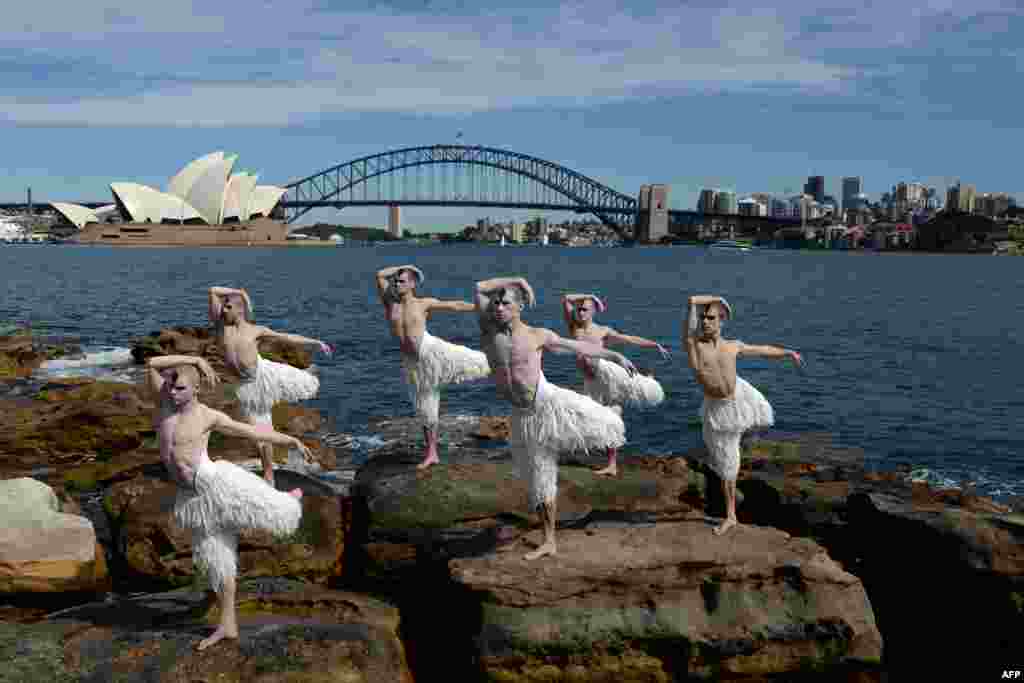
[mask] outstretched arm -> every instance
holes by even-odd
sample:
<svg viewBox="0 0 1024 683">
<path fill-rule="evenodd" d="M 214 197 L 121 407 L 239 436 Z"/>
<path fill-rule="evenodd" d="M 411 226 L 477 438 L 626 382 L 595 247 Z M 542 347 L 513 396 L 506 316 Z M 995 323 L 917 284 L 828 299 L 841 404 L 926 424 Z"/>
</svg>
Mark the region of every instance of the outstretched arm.
<svg viewBox="0 0 1024 683">
<path fill-rule="evenodd" d="M 295 437 L 277 432 L 271 429 L 258 429 L 251 425 L 234 420 L 220 411 L 209 409 L 212 414 L 211 428 L 225 434 L 261 441 L 265 441 L 273 444 L 296 448 L 306 457 L 311 457 L 310 449 L 301 441 Z"/>
<path fill-rule="evenodd" d="M 315 345 L 326 355 L 333 353 L 333 347 L 320 340 L 314 339 L 295 334 L 285 333 L 275 331 L 267 327 L 260 327 L 255 338 L 260 339 L 268 338 L 280 340 L 302 345 Z"/>
<path fill-rule="evenodd" d="M 665 360 L 669 360 L 671 356 L 667 349 L 666 349 L 655 341 L 641 337 L 623 334 L 609 328 L 605 338 L 606 342 L 611 343 L 628 344 L 648 348 L 656 348 Z"/>
<path fill-rule="evenodd" d="M 636 368 L 625 356 L 615 351 L 587 342 L 566 339 L 549 330 L 544 330 L 545 334 L 543 349 L 558 353 L 573 353 L 589 357 L 611 361 L 623 367 L 632 377 L 636 372 Z"/>
<path fill-rule="evenodd" d="M 150 390 L 158 394 L 164 382 L 160 372 L 166 369 L 186 365 L 194 366 L 200 373 L 201 378 L 212 388 L 217 385 L 218 379 L 217 374 L 205 359 L 197 356 L 171 355 L 167 356 L 155 356 L 147 359 L 146 383 Z"/>
<path fill-rule="evenodd" d="M 749 345 L 740 343 L 738 350 L 738 354 L 746 357 L 758 357 L 779 360 L 790 358 L 796 366 L 802 365 L 803 360 L 801 355 L 796 351 L 777 346 L 769 345 Z"/>
<path fill-rule="evenodd" d="M 220 318 L 224 297 L 237 294 L 243 298 L 247 310 L 246 319 L 251 319 L 253 309 L 251 301 L 247 293 L 244 289 L 238 289 L 216 286 L 208 289 L 208 301 L 209 315 L 211 322 L 217 322 Z"/>
<path fill-rule="evenodd" d="M 444 301 L 436 299 L 427 299 L 427 308 L 428 312 L 472 312 L 476 310 L 476 306 L 472 303 L 461 301 Z"/>
</svg>

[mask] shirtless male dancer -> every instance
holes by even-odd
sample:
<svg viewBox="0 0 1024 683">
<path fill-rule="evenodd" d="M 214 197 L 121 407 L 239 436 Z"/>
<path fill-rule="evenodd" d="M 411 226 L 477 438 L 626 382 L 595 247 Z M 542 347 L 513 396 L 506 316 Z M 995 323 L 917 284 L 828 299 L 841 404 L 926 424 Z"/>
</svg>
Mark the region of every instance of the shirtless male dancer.
<svg viewBox="0 0 1024 683">
<path fill-rule="evenodd" d="M 381 269 L 376 275 L 377 288 L 392 335 L 399 341 L 402 364 L 417 416 L 422 423 L 425 449 L 424 458 L 417 466 L 421 470 L 439 462 L 438 447 L 438 431 L 440 392 L 443 385 L 485 378 L 491 371 L 484 353 L 434 337 L 426 329 L 426 321 L 433 312 L 474 312 L 474 304 L 463 301 L 444 301 L 434 298 L 416 296 L 416 288 L 424 279 L 422 272 L 412 264 Z"/>
<path fill-rule="evenodd" d="M 653 407 L 664 400 L 664 392 L 660 384 L 655 379 L 640 374 L 630 377 L 614 364 L 577 355 L 577 365 L 584 375 L 584 394 L 609 407 L 621 415 L 623 403 Z M 630 344 L 642 347 L 656 348 L 666 361 L 672 356 L 663 346 L 649 339 L 623 334 L 608 326 L 599 325 L 593 322 L 594 311 L 605 312 L 605 303 L 594 294 L 567 294 L 562 297 L 563 314 L 571 338 L 592 343 L 603 347 L 609 344 Z M 617 448 L 608 448 L 608 464 L 594 473 L 603 476 L 617 476 Z"/>
<path fill-rule="evenodd" d="M 528 561 L 557 552 L 555 536 L 558 457 L 560 450 L 617 448 L 625 443 L 625 428 L 620 415 L 590 398 L 547 382 L 542 371 L 543 351 L 580 354 L 617 363 L 630 375 L 637 373 L 633 364 L 621 354 L 587 342 L 564 339 L 549 329 L 531 327 L 521 320 L 522 307 L 535 304 L 534 293 L 525 279 L 520 277 L 503 277 L 477 282 L 475 300 L 481 331 L 481 346 L 490 362 L 498 397 L 511 402 L 510 443 L 522 477 L 527 481 L 530 512 L 539 508 L 544 528 L 544 541 L 538 548 L 523 557 Z"/>
<path fill-rule="evenodd" d="M 701 295 L 689 297 L 687 316 L 683 326 L 683 342 L 687 351 L 689 364 L 704 392 L 704 402 L 702 407 L 703 437 L 708 450 L 708 466 L 721 478 L 726 507 L 726 519 L 713 531 L 718 536 L 738 524 L 735 508 L 736 481 L 740 463 L 740 443 L 743 433 L 748 429 L 771 426 L 774 421 L 773 409 L 761 393 L 736 373 L 736 360 L 738 355 L 776 359 L 790 358 L 798 366 L 802 364 L 801 355 L 795 351 L 776 346 L 746 344 L 741 341 L 721 338 L 722 318 L 732 318 L 731 306 L 721 297 Z"/>
<path fill-rule="evenodd" d="M 333 352 L 332 347 L 321 341 L 294 334 L 281 333 L 251 322 L 253 310 L 251 299 L 245 290 L 223 287 L 211 287 L 208 293 L 209 317 L 215 327 L 226 365 L 240 380 L 238 395 L 242 415 L 246 422 L 267 429 L 272 429 L 272 406 L 279 401 L 296 402 L 316 397 L 320 381 L 310 373 L 290 365 L 266 360 L 259 355 L 258 344 L 261 339 L 276 339 L 303 345 L 315 345 L 327 356 Z M 262 464 L 264 478 L 273 485 L 273 448 L 269 443 L 259 442 L 257 448 Z"/>
<path fill-rule="evenodd" d="M 159 356 L 147 361 L 146 385 L 157 398 L 158 408 L 154 425 L 158 434 L 161 458 L 171 478 L 179 487 L 174 507 L 174 518 L 180 527 L 191 530 L 195 569 L 206 571 L 220 607 L 220 622 L 214 633 L 200 642 L 197 649 L 202 650 L 225 638 L 238 639 L 235 602 L 238 532 L 244 528 L 262 529 L 278 536 L 285 536 L 295 532 L 301 519 L 300 488 L 284 493 L 275 489 L 258 476 L 225 460 L 210 461 L 207 450 L 211 431 L 297 448 L 305 456 L 309 456 L 309 449 L 296 438 L 268 429 L 261 429 L 233 420 L 223 413 L 203 405 L 197 398 L 201 374 L 211 387 L 217 383 L 217 375 L 204 359 L 192 356 Z"/>
</svg>

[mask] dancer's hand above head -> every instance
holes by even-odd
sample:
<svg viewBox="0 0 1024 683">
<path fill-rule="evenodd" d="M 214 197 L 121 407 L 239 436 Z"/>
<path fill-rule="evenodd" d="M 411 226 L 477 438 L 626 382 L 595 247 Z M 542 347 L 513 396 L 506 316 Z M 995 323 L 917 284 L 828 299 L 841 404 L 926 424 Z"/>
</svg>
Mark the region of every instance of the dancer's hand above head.
<svg viewBox="0 0 1024 683">
<path fill-rule="evenodd" d="M 219 381 L 219 378 L 216 372 L 205 359 L 199 358 L 195 364 L 201 375 L 202 380 L 204 380 L 210 388 L 216 387 Z"/>
<path fill-rule="evenodd" d="M 303 457 L 308 460 L 312 458 L 312 453 L 308 446 L 300 440 L 296 438 L 293 443 L 292 448 L 298 450 Z"/>
<path fill-rule="evenodd" d="M 716 297 L 717 302 L 721 304 L 725 308 L 727 320 L 733 320 L 733 312 L 729 303 L 722 297 Z"/>
<path fill-rule="evenodd" d="M 803 364 L 803 360 L 801 354 L 793 350 L 786 350 L 786 354 L 793 362 L 797 367 L 801 367 Z"/>
<path fill-rule="evenodd" d="M 322 341 L 318 341 L 317 343 L 321 352 L 328 356 L 332 355 L 334 351 L 334 347 Z"/>
</svg>

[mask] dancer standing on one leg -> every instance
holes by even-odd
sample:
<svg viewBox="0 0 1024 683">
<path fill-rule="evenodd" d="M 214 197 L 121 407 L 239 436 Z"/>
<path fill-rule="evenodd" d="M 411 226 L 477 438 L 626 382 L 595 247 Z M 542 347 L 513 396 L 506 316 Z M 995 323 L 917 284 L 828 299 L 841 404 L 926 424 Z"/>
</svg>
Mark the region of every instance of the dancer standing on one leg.
<svg viewBox="0 0 1024 683">
<path fill-rule="evenodd" d="M 665 400 L 663 388 L 654 378 L 638 374 L 631 377 L 615 364 L 578 355 L 577 365 L 584 375 L 583 393 L 601 403 L 608 406 L 621 415 L 623 404 L 654 406 Z M 632 344 L 638 346 L 657 349 L 665 360 L 671 359 L 670 353 L 658 343 L 645 338 L 623 334 L 607 326 L 599 325 L 593 322 L 594 311 L 603 312 L 607 309 L 604 302 L 594 294 L 567 294 L 562 297 L 563 312 L 570 337 L 577 340 L 589 342 L 602 347 L 608 344 Z M 596 471 L 596 475 L 613 476 L 617 475 L 617 448 L 608 448 L 608 465 Z"/>
<path fill-rule="evenodd" d="M 333 352 L 332 347 L 321 341 L 293 334 L 282 333 L 252 323 L 253 306 L 246 290 L 212 286 L 209 290 L 209 318 L 215 326 L 226 364 L 241 380 L 237 395 L 244 420 L 262 429 L 272 429 L 272 407 L 278 401 L 297 402 L 315 397 L 319 388 L 319 381 L 313 374 L 290 365 L 266 360 L 259 355 L 258 344 L 261 339 L 276 339 L 303 345 L 315 345 L 327 356 Z M 264 478 L 273 485 L 273 450 L 270 444 L 260 442 L 257 446 L 262 464 Z"/>
<path fill-rule="evenodd" d="M 490 362 L 498 396 L 511 402 L 510 443 L 522 477 L 527 480 L 530 511 L 539 508 L 544 528 L 544 540 L 540 547 L 524 556 L 528 561 L 557 552 L 555 535 L 558 457 L 560 450 L 617 448 L 625 443 L 625 430 L 621 416 L 590 398 L 547 382 L 542 371 L 542 355 L 544 351 L 571 353 L 607 360 L 621 365 L 630 376 L 636 373 L 635 367 L 621 354 L 590 343 L 565 339 L 548 329 L 530 327 L 521 320 L 522 307 L 535 303 L 533 291 L 524 278 L 506 277 L 477 282 L 475 299 L 482 335 L 482 346 Z"/>
<path fill-rule="evenodd" d="M 241 423 L 200 403 L 197 397 L 201 375 L 212 387 L 217 381 L 216 373 L 204 359 L 191 356 L 164 356 L 148 359 L 146 385 L 157 396 L 158 409 L 155 427 L 158 433 L 161 458 L 171 478 L 179 487 L 174 507 L 174 518 L 180 526 L 192 531 L 194 567 L 206 571 L 220 606 L 220 623 L 212 635 L 202 640 L 197 647 L 201 650 L 225 638 L 238 638 L 235 602 L 238 532 L 246 528 L 261 529 L 281 537 L 296 532 L 301 518 L 300 488 L 287 493 L 278 491 L 258 476 L 225 460 L 211 461 L 208 455 L 209 436 L 212 431 L 292 447 L 309 457 L 309 449 L 295 437 Z"/>
<path fill-rule="evenodd" d="M 682 341 L 687 351 L 689 364 L 704 392 L 704 402 L 702 407 L 703 435 L 708 452 L 708 466 L 721 478 L 726 506 L 726 518 L 713 532 L 719 536 L 738 524 L 735 508 L 736 481 L 740 463 L 740 441 L 745 430 L 770 426 L 775 422 L 772 407 L 760 392 L 736 374 L 736 359 L 738 355 L 776 359 L 790 358 L 798 366 L 803 362 L 800 353 L 776 346 L 749 345 L 737 340 L 726 340 L 720 336 L 723 318 L 732 318 L 731 308 L 723 298 L 715 296 L 690 296 Z"/>
<path fill-rule="evenodd" d="M 416 296 L 416 287 L 424 281 L 423 273 L 412 264 L 381 269 L 376 275 L 377 286 L 391 332 L 399 341 L 402 364 L 417 416 L 422 422 L 425 449 L 424 458 L 417 468 L 424 469 L 439 462 L 438 449 L 438 431 L 440 392 L 441 386 L 484 378 L 490 374 L 490 368 L 485 355 L 479 351 L 453 344 L 429 334 L 426 329 L 426 322 L 432 312 L 474 312 L 474 305 L 464 301 L 444 301 L 434 298 Z"/>
</svg>

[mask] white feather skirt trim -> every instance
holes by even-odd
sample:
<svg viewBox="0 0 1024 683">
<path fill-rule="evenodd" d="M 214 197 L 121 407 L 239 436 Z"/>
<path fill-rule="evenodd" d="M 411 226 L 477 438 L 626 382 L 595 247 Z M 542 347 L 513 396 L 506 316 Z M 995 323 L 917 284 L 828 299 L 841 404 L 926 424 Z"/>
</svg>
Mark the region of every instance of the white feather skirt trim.
<svg viewBox="0 0 1024 683">
<path fill-rule="evenodd" d="M 402 363 L 411 399 L 417 414 L 427 425 L 435 425 L 438 421 L 441 386 L 487 378 L 491 372 L 489 363 L 484 353 L 440 339 L 424 331 L 419 347 L 419 357 L 402 356 Z"/>
<path fill-rule="evenodd" d="M 293 403 L 314 398 L 319 391 L 319 381 L 313 374 L 290 365 L 267 360 L 260 357 L 253 377 L 243 379 L 239 386 L 237 394 L 243 416 L 270 424 L 273 405 L 278 402 L 286 402 Z"/>
<path fill-rule="evenodd" d="M 703 437 L 708 453 L 705 461 L 708 467 L 720 477 L 727 480 L 736 481 L 740 465 L 740 445 L 743 432 L 736 431 L 717 431 L 710 428 L 706 422 L 703 428 Z"/>
<path fill-rule="evenodd" d="M 541 372 L 532 409 L 513 408 L 510 423 L 513 437 L 525 444 L 538 444 L 556 452 L 578 450 L 588 452 L 592 449 L 618 448 L 625 444 L 625 427 L 622 419 L 615 411 L 582 394 L 548 383 Z"/>
<path fill-rule="evenodd" d="M 177 525 L 193 531 L 193 552 L 195 564 L 209 573 L 212 586 L 218 591 L 222 588 L 224 579 L 237 575 L 237 536 L 241 529 L 260 529 L 280 538 L 294 533 L 299 526 L 302 510 L 300 501 L 290 494 L 277 490 L 259 476 L 226 460 L 212 461 L 203 455 L 196 471 L 194 489 L 179 488 L 173 512 Z"/>
<path fill-rule="evenodd" d="M 743 378 L 737 376 L 735 389 L 733 397 L 726 399 L 710 399 L 705 397 L 701 410 L 702 421 L 716 432 L 743 432 L 751 429 L 771 427 L 774 423 L 774 413 L 771 405 L 759 391 Z"/>
<path fill-rule="evenodd" d="M 659 405 L 665 398 L 664 390 L 658 381 L 653 378 L 638 373 L 632 377 L 619 364 L 600 359 L 594 359 L 592 365 L 594 377 L 584 376 L 584 393 L 605 405 L 623 405 L 639 407 L 649 407 Z"/>
</svg>

